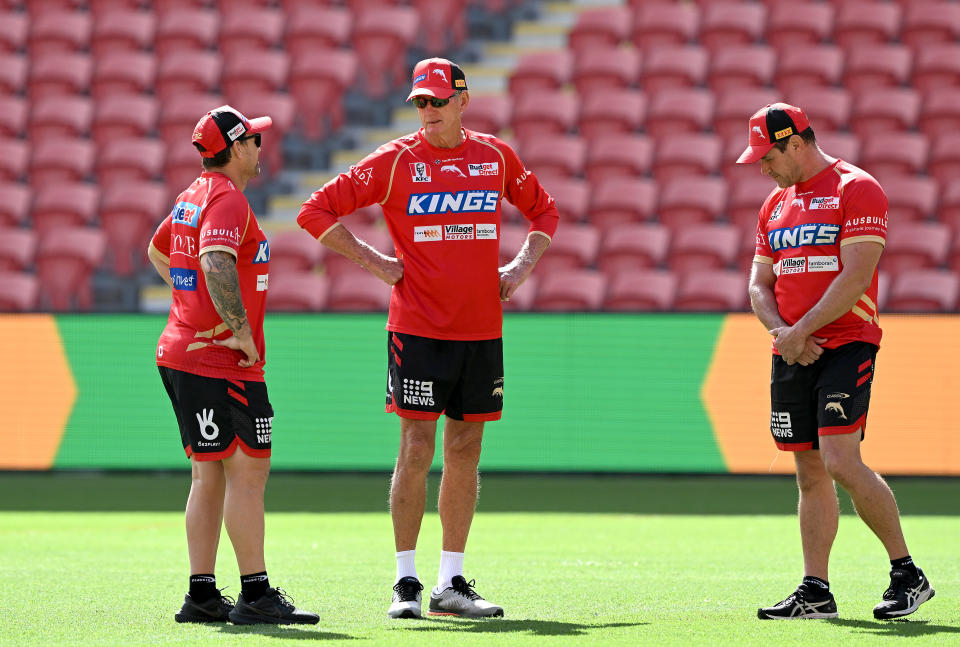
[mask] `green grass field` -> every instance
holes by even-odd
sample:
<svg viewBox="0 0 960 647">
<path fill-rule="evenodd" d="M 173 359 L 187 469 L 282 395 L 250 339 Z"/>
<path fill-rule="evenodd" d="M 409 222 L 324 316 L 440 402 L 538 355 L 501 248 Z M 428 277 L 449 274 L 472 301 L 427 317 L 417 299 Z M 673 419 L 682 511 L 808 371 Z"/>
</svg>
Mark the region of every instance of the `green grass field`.
<svg viewBox="0 0 960 647">
<path fill-rule="evenodd" d="M 905 622 L 875 622 L 870 611 L 887 584 L 888 562 L 879 543 L 853 514 L 845 494 L 839 537 L 833 551 L 831 581 L 841 616 L 835 621 L 765 622 L 755 619 L 756 607 L 780 600 L 799 583 L 801 565 L 793 480 L 779 477 L 576 477 L 491 475 L 484 478 L 465 566 L 481 594 L 505 606 L 504 620 L 425 619 L 420 621 L 388 621 L 385 616 L 394 572 L 392 533 L 386 506 L 387 476 L 274 474 L 268 487 L 267 562 L 272 583 L 286 589 L 300 606 L 320 612 L 322 622 L 314 627 L 179 626 L 172 620 L 186 590 L 187 568 L 182 508 L 189 485 L 186 473 L 145 475 L 100 474 L 0 474 L 0 563 L 6 586 L 0 595 L 0 645 L 307 645 L 605 645 L 960 645 L 957 540 L 960 535 L 960 480 L 892 479 L 912 553 L 930 577 L 938 595 Z M 440 549 L 439 517 L 427 511 L 416 562 L 425 585 L 434 584 Z M 237 567 L 224 535 L 217 581 L 235 595 L 239 590 Z"/>
</svg>

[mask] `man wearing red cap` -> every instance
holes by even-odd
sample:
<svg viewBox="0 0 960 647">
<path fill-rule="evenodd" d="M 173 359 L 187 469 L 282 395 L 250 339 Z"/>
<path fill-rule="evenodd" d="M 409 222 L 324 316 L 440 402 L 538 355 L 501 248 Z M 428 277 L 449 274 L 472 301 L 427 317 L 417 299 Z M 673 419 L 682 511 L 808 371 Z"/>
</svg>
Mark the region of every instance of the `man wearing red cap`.
<svg viewBox="0 0 960 647">
<path fill-rule="evenodd" d="M 923 572 L 914 564 L 903 537 L 896 500 L 886 482 L 862 462 L 859 445 L 864 436 L 875 362 L 881 336 L 877 307 L 877 264 L 886 242 L 888 200 L 877 181 L 863 170 L 823 153 L 806 116 L 798 107 L 777 103 L 763 107 L 749 121 L 749 144 L 737 163 L 760 162 L 761 172 L 778 183 L 761 207 L 749 291 L 754 312 L 773 337 L 773 362 L 771 382 L 771 432 L 778 449 L 794 452 L 800 497 L 799 513 L 805 576 L 796 591 L 777 604 L 757 610 L 760 619 L 837 618 L 837 606 L 828 586 L 828 558 L 838 527 L 839 513 L 835 482 L 848 492 L 860 517 L 882 542 L 891 560 L 891 583 L 873 613 L 877 619 L 899 618 L 914 612 L 935 593 Z"/>
<path fill-rule="evenodd" d="M 273 413 L 264 380 L 265 351 L 263 333 L 270 247 L 243 193 L 247 182 L 258 175 L 262 132 L 272 125 L 269 116 L 250 120 L 228 105 L 207 113 L 196 126 L 191 140 L 202 158 L 203 174 L 178 196 L 173 212 L 162 221 L 147 248 L 150 260 L 174 292 L 169 320 L 158 342 L 156 362 L 179 424 L 183 446 L 192 467 L 192 485 L 186 508 L 186 528 L 191 571 L 189 592 L 175 619 L 179 622 L 255 624 L 316 624 L 318 615 L 295 608 L 280 589 L 270 587 L 264 560 L 264 489 L 269 471 Z M 241 576 L 241 592 L 235 604 L 217 589 L 214 571 L 221 526 L 225 525 L 234 548 Z"/>
<path fill-rule="evenodd" d="M 386 410 L 400 416 L 400 446 L 390 496 L 398 568 L 389 618 L 421 617 L 421 585 L 413 560 L 425 503 L 425 482 L 434 455 L 437 420 L 444 413 L 443 471 L 438 504 L 443 531 L 439 578 L 430 598 L 430 614 L 475 617 L 503 616 L 503 608 L 481 598 L 463 575 L 463 556 L 477 498 L 477 469 L 485 421 L 500 419 L 504 392 L 502 348 L 502 306 L 530 273 L 557 228 L 558 212 L 554 202 L 509 146 L 496 137 L 463 129 L 461 119 L 470 99 L 463 70 L 449 60 L 434 58 L 418 62 L 413 72 L 413 88 L 408 98 L 416 105 L 423 128 L 417 132 L 388 143 L 314 193 L 299 212 L 298 223 L 320 241 L 393 286 L 387 327 L 388 367 Z M 396 257 L 385 256 L 353 236 L 337 219 L 363 206 L 380 204 L 396 248 Z M 530 222 L 529 236 L 513 261 L 498 269 L 502 198 L 517 206 Z"/>
</svg>

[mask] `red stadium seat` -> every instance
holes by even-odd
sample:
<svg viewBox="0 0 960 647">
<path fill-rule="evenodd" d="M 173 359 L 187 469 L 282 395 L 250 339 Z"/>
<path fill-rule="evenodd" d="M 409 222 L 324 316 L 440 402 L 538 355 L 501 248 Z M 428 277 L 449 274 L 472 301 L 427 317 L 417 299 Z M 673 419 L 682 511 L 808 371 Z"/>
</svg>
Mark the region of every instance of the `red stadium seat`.
<svg viewBox="0 0 960 647">
<path fill-rule="evenodd" d="M 95 156 L 94 145 L 89 139 L 70 139 L 56 140 L 48 139 L 32 146 L 29 172 L 31 183 L 35 186 L 45 186 L 68 182 L 79 182 L 85 180 L 92 174 Z"/>
<path fill-rule="evenodd" d="M 623 271 L 655 268 L 664 264 L 669 247 L 670 231 L 662 225 L 646 223 L 642 224 L 629 223 L 610 227 L 603 235 L 598 255 L 598 267 L 608 275 L 612 276 Z"/>
<path fill-rule="evenodd" d="M 146 137 L 156 128 L 159 111 L 159 102 L 151 96 L 118 95 L 97 102 L 92 128 L 93 136 L 99 148 L 106 146 L 110 141 L 133 137 Z"/>
<path fill-rule="evenodd" d="M 623 42 L 629 39 L 632 26 L 632 13 L 628 7 L 611 7 L 583 11 L 578 14 L 574 25 L 569 34 L 569 48 L 579 56 L 595 50 L 607 50 L 618 47 Z"/>
<path fill-rule="evenodd" d="M 220 15 L 214 10 L 198 8 L 187 8 L 182 6 L 160 13 L 157 25 L 154 48 L 156 53 L 161 59 L 174 53 L 199 52 L 215 47 L 221 22 Z"/>
<path fill-rule="evenodd" d="M 66 95 L 81 95 L 89 90 L 92 76 L 93 64 L 90 56 L 78 53 L 64 53 L 56 52 L 40 56 L 31 55 L 28 88 L 30 99 L 34 101 Z"/>
<path fill-rule="evenodd" d="M 821 88 L 809 86 L 799 88 L 785 95 L 787 102 L 802 108 L 807 115 L 815 132 L 843 130 L 848 126 L 852 109 L 853 101 L 852 95 L 843 88 Z"/>
<path fill-rule="evenodd" d="M 329 282 L 327 278 L 311 272 L 274 272 L 272 267 L 273 261 L 271 257 L 271 268 L 267 298 L 267 309 L 272 312 L 313 312 L 323 310 L 326 305 L 328 293 L 330 289 Z"/>
<path fill-rule="evenodd" d="M 887 304 L 889 300 L 890 286 L 892 280 L 888 272 L 878 271 L 877 312 L 885 312 L 887 309 Z"/>
<path fill-rule="evenodd" d="M 348 50 L 318 50 L 292 59 L 288 83 L 290 93 L 295 100 L 304 135 L 308 140 L 317 140 L 327 132 L 339 130 L 344 119 L 342 97 L 348 87 L 354 82 L 358 66 L 357 56 Z"/>
<path fill-rule="evenodd" d="M 171 12 L 187 9 L 205 9 L 209 8 L 211 3 L 207 0 L 153 0 L 152 3 L 153 10 L 161 17 Z"/>
<path fill-rule="evenodd" d="M 955 87 L 960 86 L 960 45 L 955 44 L 947 45 L 932 45 L 920 47 L 916 52 L 914 69 L 911 80 L 911 84 L 914 89 L 924 92 L 933 92 L 936 88 Z"/>
<path fill-rule="evenodd" d="M 708 129 L 712 122 L 714 103 L 713 95 L 709 91 L 694 89 L 667 89 L 655 94 L 650 101 L 647 117 L 646 128 L 647 132 L 656 139 L 673 136 L 682 132 L 699 132 Z"/>
<path fill-rule="evenodd" d="M 673 308 L 680 311 L 741 311 L 747 308 L 747 290 L 748 278 L 745 272 L 738 270 L 697 270 L 681 276 Z"/>
<path fill-rule="evenodd" d="M 696 270 L 724 269 L 732 266 L 741 246 L 742 237 L 740 228 L 727 224 L 711 224 L 699 225 L 695 224 L 676 230 L 673 236 L 667 262 L 670 269 L 681 274 Z"/>
<path fill-rule="evenodd" d="M 419 16 L 414 8 L 400 6 L 378 6 L 357 14 L 353 27 L 352 40 L 353 49 L 357 56 L 361 75 L 365 81 L 361 86 L 365 94 L 372 98 L 384 98 L 391 88 L 409 82 L 404 54 L 407 48 L 414 42 L 418 34 Z"/>
<path fill-rule="evenodd" d="M 960 231 L 960 182 L 953 181 L 946 184 L 940 199 L 940 203 L 937 215 L 939 221 L 949 224 L 955 231 Z"/>
<path fill-rule="evenodd" d="M 517 99 L 528 93 L 535 93 L 555 91 L 560 89 L 571 80 L 573 69 L 573 57 L 571 52 L 566 50 L 553 50 L 524 55 L 518 61 L 509 79 L 509 92 Z"/>
<path fill-rule="evenodd" d="M 951 312 L 956 310 L 958 290 L 960 290 L 960 276 L 953 272 L 941 270 L 908 270 L 894 277 L 887 304 L 887 310 L 893 312 Z"/>
<path fill-rule="evenodd" d="M 368 244 L 379 251 L 392 257 L 396 256 L 395 246 L 387 229 L 377 226 L 351 223 L 348 228 L 356 238 Z M 357 264 L 338 253 L 327 253 L 322 256 L 325 273 L 332 277 L 338 277 L 344 274 L 368 274 L 368 272 Z"/>
<path fill-rule="evenodd" d="M 602 273 L 590 270 L 570 270 L 541 275 L 533 309 L 543 311 L 591 311 L 600 309 L 606 292 L 607 277 Z"/>
<path fill-rule="evenodd" d="M 602 306 L 606 311 L 667 311 L 671 309 L 677 286 L 677 276 L 669 271 L 647 269 L 645 270 L 628 270 L 616 273 L 610 281 L 608 292 Z"/>
<path fill-rule="evenodd" d="M 21 51 L 26 46 L 28 31 L 28 18 L 25 13 L 15 12 L 8 9 L 0 10 L 0 52 L 10 53 Z"/>
<path fill-rule="evenodd" d="M 906 270 L 923 269 L 935 269 L 945 265 L 950 245 L 951 229 L 947 224 L 937 223 L 899 222 L 891 224 L 882 256 L 878 264 L 883 270 L 896 275 Z"/>
<path fill-rule="evenodd" d="M 529 276 L 514 293 L 508 301 L 503 301 L 502 305 L 504 312 L 525 312 L 532 309 L 537 292 L 539 283 L 538 277 L 534 276 Z"/>
<path fill-rule="evenodd" d="M 516 99 L 513 106 L 512 123 L 515 138 L 520 141 L 533 137 L 549 135 L 559 135 L 571 132 L 576 124 L 579 102 L 576 95 L 560 91 L 527 93 Z"/>
<path fill-rule="evenodd" d="M 733 225 L 750 230 L 756 230 L 759 217 L 759 212 L 765 200 L 777 186 L 769 177 L 761 176 L 758 172 L 755 176 L 743 177 L 731 183 L 731 188 L 729 194 L 729 200 L 726 211 L 727 218 Z"/>
<path fill-rule="evenodd" d="M 843 51 L 833 45 L 799 46 L 798 47 L 781 52 L 776 78 L 779 89 L 786 95 L 791 95 L 798 89 L 804 87 L 828 87 L 837 85 L 841 79 L 843 68 Z"/>
<path fill-rule="evenodd" d="M 653 163 L 653 176 L 661 183 L 680 177 L 695 175 L 711 175 L 718 171 L 722 152 L 722 141 L 718 136 L 710 134 L 679 133 L 674 137 L 665 137 L 659 141 Z"/>
<path fill-rule="evenodd" d="M 832 31 L 834 8 L 830 3 L 814 2 L 778 2 L 771 5 L 765 35 L 765 39 L 770 46 L 780 52 L 797 47 L 819 44 L 827 40 Z"/>
<path fill-rule="evenodd" d="M 194 128 L 201 118 L 208 112 L 225 104 L 224 98 L 219 94 L 200 93 L 178 96 L 172 100 L 163 102 L 158 123 L 160 136 L 168 145 L 172 142 L 190 142 Z"/>
<path fill-rule="evenodd" d="M 32 101 L 30 107 L 30 119 L 28 137 L 32 147 L 46 140 L 59 140 L 85 136 L 89 133 L 92 122 L 93 110 L 92 101 L 87 97 L 52 97 L 37 101 Z"/>
<path fill-rule="evenodd" d="M 888 176 L 892 174 L 917 174 L 922 172 L 926 169 L 929 152 L 929 144 L 926 136 L 921 133 L 903 132 L 885 133 L 882 137 L 870 137 L 865 139 L 860 162 L 861 166 L 874 176 Z"/>
<path fill-rule="evenodd" d="M 771 85 L 776 67 L 776 54 L 771 47 L 763 45 L 751 45 L 749 46 L 731 46 L 716 52 L 711 58 L 711 71 L 708 81 L 711 88 L 714 92 L 752 88 L 763 88 Z"/>
<path fill-rule="evenodd" d="M 643 2 L 637 5 L 632 41 L 646 53 L 663 47 L 685 45 L 693 41 L 697 33 L 700 18 L 697 6 L 692 3 L 651 3 Z"/>
<path fill-rule="evenodd" d="M 465 128 L 478 132 L 496 135 L 509 124 L 511 113 L 511 98 L 507 95 L 488 95 L 472 93 L 468 107 L 464 112 L 462 122 Z"/>
<path fill-rule="evenodd" d="M 719 178 L 709 177 L 688 177 L 671 180 L 661 185 L 659 204 L 657 211 L 658 221 L 675 231 L 692 224 L 709 222 L 717 219 L 719 215 L 725 212 L 727 192 L 725 180 Z"/>
<path fill-rule="evenodd" d="M 240 51 L 225 60 L 221 85 L 222 91 L 228 99 L 250 93 L 273 93 L 282 90 L 286 85 L 290 64 L 289 58 L 284 51 Z"/>
<path fill-rule="evenodd" d="M 96 216 L 99 199 L 99 191 L 94 185 L 79 183 L 61 183 L 54 186 L 38 186 L 35 191 L 31 215 L 34 230 L 42 240 L 51 232 L 58 229 L 91 224 Z"/>
<path fill-rule="evenodd" d="M 115 274 L 122 276 L 130 276 L 145 265 L 147 247 L 157 224 L 169 211 L 171 206 L 166 187 L 161 183 L 130 181 L 111 187 L 105 188 L 99 212 L 100 225 L 108 240 L 110 265 Z"/>
<path fill-rule="evenodd" d="M 586 143 L 581 137 L 566 135 L 531 138 L 524 142 L 519 152 L 526 168 L 534 171 L 543 183 L 544 178 L 553 176 L 568 177 L 575 177 L 583 174 L 586 155 Z"/>
<path fill-rule="evenodd" d="M 735 268 L 743 271 L 747 273 L 751 273 L 756 251 L 757 229 L 757 224 L 755 221 L 752 226 L 741 228 L 741 238 L 740 246 L 735 264 Z"/>
<path fill-rule="evenodd" d="M 0 114 L 4 115 L 0 123 L 0 135 L 7 139 L 16 138 L 26 130 L 27 118 L 27 110 L 28 104 L 26 99 L 14 96 L 0 94 Z"/>
<path fill-rule="evenodd" d="M 749 45 L 758 41 L 762 36 L 766 20 L 766 7 L 758 3 L 754 3 L 723 1 L 719 2 L 714 1 L 704 5 L 698 41 L 714 55 L 727 47 Z"/>
<path fill-rule="evenodd" d="M 889 216 L 890 222 L 921 220 L 935 215 L 936 211 L 938 196 L 936 181 L 930 178 L 915 176 L 893 176 L 881 178 L 881 183 L 889 202 Z"/>
<path fill-rule="evenodd" d="M 657 92 L 670 88 L 690 88 L 702 85 L 707 78 L 709 55 L 707 49 L 694 45 L 686 46 L 668 46 L 650 51 L 646 54 L 641 82 L 643 89 L 649 92 Z"/>
<path fill-rule="evenodd" d="M 173 52 L 160 58 L 156 77 L 155 92 L 162 103 L 187 95 L 214 91 L 220 84 L 223 63 L 220 54 L 213 52 L 186 51 L 182 52 Z"/>
<path fill-rule="evenodd" d="M 598 179 L 592 194 L 589 219 L 593 226 L 606 230 L 620 224 L 648 221 L 655 212 L 658 196 L 657 186 L 652 180 L 623 176 Z"/>
<path fill-rule="evenodd" d="M 838 7 L 834 24 L 833 41 L 843 48 L 848 50 L 854 46 L 869 44 L 881 44 L 895 40 L 899 32 L 902 16 L 901 7 L 895 3 L 875 2 L 844 2 Z"/>
<path fill-rule="evenodd" d="M 79 310 L 83 311 L 90 310 L 93 304 L 91 279 L 93 271 L 103 263 L 106 245 L 106 236 L 99 230 L 80 227 L 59 227 L 41 237 L 36 259 L 37 275 L 40 284 L 41 306 L 56 311 Z"/>
<path fill-rule="evenodd" d="M 599 136 L 611 134 L 626 136 L 640 129 L 645 119 L 647 102 L 645 94 L 629 89 L 607 89 L 593 91 L 585 96 L 581 94 L 581 102 L 578 129 L 583 138 L 593 139 Z"/>
<path fill-rule="evenodd" d="M 37 278 L 31 274 L 5 271 L 0 274 L 0 312 L 29 312 L 37 309 L 39 289 Z"/>
<path fill-rule="evenodd" d="M 103 188 L 118 186 L 133 182 L 148 182 L 160 176 L 163 166 L 165 146 L 162 141 L 150 138 L 118 138 L 105 143 L 101 148 L 97 161 L 97 182 Z"/>
<path fill-rule="evenodd" d="M 334 278 L 330 286 L 326 308 L 331 311 L 374 311 L 381 312 L 388 309 L 390 301 L 392 288 L 376 277 L 363 271 L 345 273 Z"/>
<path fill-rule="evenodd" d="M 629 88 L 635 86 L 639 77 L 641 64 L 639 52 L 633 49 L 617 49 L 606 48 L 587 50 L 579 54 L 574 61 L 572 80 L 581 98 L 587 98 L 590 94 L 606 90 L 615 90 Z"/>
<path fill-rule="evenodd" d="M 300 6 L 288 11 L 288 20 L 284 42 L 286 50 L 294 60 L 307 56 L 313 52 L 344 47 L 348 42 L 352 24 L 352 15 L 346 8 L 331 6 Z"/>
<path fill-rule="evenodd" d="M 4 143 L 4 151 L 0 158 L 0 182 L 7 181 L 15 181 L 25 177 L 28 166 L 29 152 L 28 146 L 26 141 L 9 140 Z"/>
<path fill-rule="evenodd" d="M 607 134 L 589 138 L 586 165 L 586 175 L 589 181 L 594 184 L 606 179 L 622 176 L 641 176 L 649 173 L 652 166 L 654 145 L 651 139 L 643 135 Z"/>
<path fill-rule="evenodd" d="M 713 130 L 725 139 L 734 135 L 740 137 L 745 148 L 749 119 L 758 110 L 764 106 L 782 100 L 780 93 L 771 88 L 731 88 L 733 89 L 716 92 L 716 109 L 713 121 Z"/>
<path fill-rule="evenodd" d="M 861 146 L 859 138 L 855 135 L 849 133 L 830 131 L 824 132 L 817 132 L 816 137 L 819 145 L 828 155 L 842 159 L 858 166 L 861 154 Z"/>
<path fill-rule="evenodd" d="M 936 0 L 932 1 L 921 1 L 910 1 L 905 7 L 905 12 L 900 34 L 900 40 L 905 44 L 913 48 L 934 44 L 950 44 L 960 40 L 960 6 L 953 2 Z"/>
<path fill-rule="evenodd" d="M 23 225 L 26 221 L 31 205 L 32 193 L 29 185 L 16 182 L 0 181 L 0 225 L 6 229 Z"/>
<path fill-rule="evenodd" d="M 232 2 L 229 10 L 222 12 L 221 17 L 218 48 L 228 63 L 231 59 L 240 54 L 268 50 L 278 46 L 282 41 L 285 28 L 285 16 L 282 10 L 274 8 L 238 5 Z"/>
<path fill-rule="evenodd" d="M 28 36 L 28 46 L 32 57 L 40 57 L 52 53 L 77 53 L 84 50 L 89 46 L 92 30 L 92 20 L 90 15 L 83 12 L 58 10 L 54 9 L 31 15 Z"/>
<path fill-rule="evenodd" d="M 863 91 L 855 100 L 850 126 L 852 131 L 864 139 L 883 133 L 898 131 L 908 131 L 914 128 L 919 117 L 921 100 L 917 92 L 908 88 L 881 88 Z"/>
<path fill-rule="evenodd" d="M 203 171 L 200 155 L 189 139 L 181 138 L 165 140 L 166 149 L 163 166 L 162 177 L 169 195 L 175 196 L 186 189 Z"/>
<path fill-rule="evenodd" d="M 945 187 L 960 176 L 960 131 L 946 131 L 946 134 L 933 139 L 929 159 L 927 165 L 927 172 Z"/>
<path fill-rule="evenodd" d="M 590 191 L 586 181 L 575 178 L 563 178 L 554 176 L 546 179 L 543 186 L 555 200 L 562 220 L 566 223 L 582 222 L 586 220 L 588 216 L 589 197 Z"/>
<path fill-rule="evenodd" d="M 117 95 L 143 95 L 152 90 L 156 79 L 156 59 L 152 54 L 141 52 L 111 52 L 98 57 L 92 81 L 91 94 L 99 102 Z"/>
<path fill-rule="evenodd" d="M 19 272 L 33 266 L 37 242 L 36 234 L 31 230 L 18 227 L 0 227 L 0 272 Z"/>
<path fill-rule="evenodd" d="M 960 132 L 960 87 L 945 87 L 933 89 L 927 92 L 922 103 L 918 126 L 934 143 L 946 133 L 953 133 Z"/>
<path fill-rule="evenodd" d="M 94 57 L 98 60 L 107 55 L 123 53 L 133 54 L 142 52 L 152 47 L 156 30 L 156 16 L 151 12 L 126 9 L 112 9 L 95 15 L 91 48 Z"/>
<path fill-rule="evenodd" d="M 411 4 L 416 8 L 420 22 L 419 33 L 425 37 L 425 42 L 430 43 L 441 51 L 447 51 L 461 46 L 466 38 L 467 32 L 467 0 L 412 0 Z"/>
<path fill-rule="evenodd" d="M 867 44 L 852 47 L 848 52 L 843 81 L 844 87 L 855 94 L 865 90 L 880 87 L 898 87 L 908 82 L 912 67 L 913 56 L 911 50 L 904 45 L 886 44 L 879 45 Z"/>
<path fill-rule="evenodd" d="M 89 0 L 88 4 L 90 11 L 96 20 L 102 16 L 112 13 L 127 13 L 141 8 L 142 3 L 138 0 Z"/>
<path fill-rule="evenodd" d="M 584 269 L 595 265 L 600 244 L 600 231 L 595 227 L 588 225 L 576 225 L 566 222 L 564 226 L 558 228 L 552 239 L 548 251 L 544 253 L 533 270 L 538 276 L 543 277 L 565 270 L 576 269 Z"/>
<path fill-rule="evenodd" d="M 28 59 L 26 55 L 15 53 L 0 53 L 0 91 L 6 95 L 12 95 L 21 93 L 26 87 L 27 77 Z"/>
<path fill-rule="evenodd" d="M 270 274 L 312 272 L 319 262 L 326 248 L 315 239 L 304 231 L 298 229 L 279 232 L 270 236 Z"/>
</svg>

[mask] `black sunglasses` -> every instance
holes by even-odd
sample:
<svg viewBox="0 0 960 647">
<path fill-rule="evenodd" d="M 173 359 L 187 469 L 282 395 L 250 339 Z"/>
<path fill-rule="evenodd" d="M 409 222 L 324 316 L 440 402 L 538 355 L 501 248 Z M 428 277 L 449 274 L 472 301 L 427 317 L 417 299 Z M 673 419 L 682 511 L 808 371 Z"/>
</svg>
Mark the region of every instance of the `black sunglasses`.
<svg viewBox="0 0 960 647">
<path fill-rule="evenodd" d="M 248 140 L 253 139 L 256 147 L 259 148 L 261 147 L 261 133 L 256 133 L 246 137 L 239 138 L 240 141 Z"/>
<path fill-rule="evenodd" d="M 441 108 L 447 105 L 450 101 L 452 97 L 444 99 L 433 97 L 427 97 L 420 96 L 412 98 L 412 102 L 417 108 L 422 109 L 426 107 L 428 103 L 435 108 Z"/>
</svg>

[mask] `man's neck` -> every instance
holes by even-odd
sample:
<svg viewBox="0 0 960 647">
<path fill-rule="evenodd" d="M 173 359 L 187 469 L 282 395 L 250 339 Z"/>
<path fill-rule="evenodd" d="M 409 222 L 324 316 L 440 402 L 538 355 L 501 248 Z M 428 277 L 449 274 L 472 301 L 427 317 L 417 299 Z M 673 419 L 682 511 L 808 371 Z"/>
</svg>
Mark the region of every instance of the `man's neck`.
<svg viewBox="0 0 960 647">
<path fill-rule="evenodd" d="M 464 134 L 462 128 L 458 128 L 450 133 L 435 137 L 425 133 L 424 136 L 428 143 L 435 148 L 447 149 L 451 149 L 461 145 L 465 140 Z"/>
</svg>

